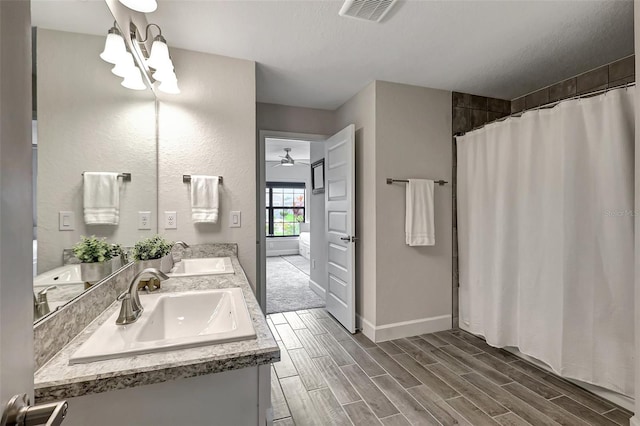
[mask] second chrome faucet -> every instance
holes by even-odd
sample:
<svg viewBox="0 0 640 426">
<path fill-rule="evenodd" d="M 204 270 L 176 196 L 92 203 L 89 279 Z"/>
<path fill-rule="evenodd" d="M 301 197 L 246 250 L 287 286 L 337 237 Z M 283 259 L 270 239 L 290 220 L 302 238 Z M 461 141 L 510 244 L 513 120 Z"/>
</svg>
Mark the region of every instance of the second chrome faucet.
<svg viewBox="0 0 640 426">
<path fill-rule="evenodd" d="M 138 284 L 145 275 L 151 275 L 162 281 L 169 279 L 167 275 L 155 268 L 148 268 L 135 275 L 130 284 L 129 289 L 121 294 L 116 300 L 121 301 L 121 306 L 120 313 L 116 321 L 116 325 L 125 325 L 135 323 L 144 310 L 139 298 L 138 289 Z"/>
</svg>

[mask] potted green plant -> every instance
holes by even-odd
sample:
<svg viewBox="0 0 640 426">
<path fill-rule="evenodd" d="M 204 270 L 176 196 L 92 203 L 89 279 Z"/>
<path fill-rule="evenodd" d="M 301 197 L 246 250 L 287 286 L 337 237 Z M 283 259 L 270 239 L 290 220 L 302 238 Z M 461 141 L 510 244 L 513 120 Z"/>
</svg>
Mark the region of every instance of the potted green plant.
<svg viewBox="0 0 640 426">
<path fill-rule="evenodd" d="M 113 270 L 111 260 L 112 257 L 111 248 L 104 238 L 100 239 L 95 236 L 88 237 L 82 236 L 80 242 L 73 246 L 74 255 L 81 261 L 81 278 L 84 282 L 93 283 L 97 282 L 112 273 Z"/>
<path fill-rule="evenodd" d="M 139 262 L 141 270 L 147 268 L 155 268 L 165 273 L 169 272 L 173 266 L 173 258 L 171 254 L 173 243 L 166 240 L 162 237 L 158 235 L 138 241 L 135 245 L 132 251 L 132 256 L 135 261 Z"/>
<path fill-rule="evenodd" d="M 127 261 L 125 252 L 120 244 L 114 243 L 110 245 L 111 262 L 112 264 L 112 270 L 115 271 L 119 269 L 124 265 L 125 265 Z"/>
</svg>

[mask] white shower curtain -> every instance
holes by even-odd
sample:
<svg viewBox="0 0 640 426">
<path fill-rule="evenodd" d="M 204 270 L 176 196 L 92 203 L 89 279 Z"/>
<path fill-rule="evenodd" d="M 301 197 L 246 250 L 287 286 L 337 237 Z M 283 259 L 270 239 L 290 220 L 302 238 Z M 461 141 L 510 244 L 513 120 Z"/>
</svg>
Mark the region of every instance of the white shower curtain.
<svg viewBox="0 0 640 426">
<path fill-rule="evenodd" d="M 634 309 L 633 261 L 634 155 L 634 88 L 628 88 L 585 99 L 566 101 L 551 109 L 527 112 L 523 116 L 488 125 L 457 139 L 457 172 L 460 308 L 460 326 L 470 332 L 484 336 L 491 345 L 500 347 L 511 346 L 546 363 L 558 374 L 604 387 L 633 397 Z"/>
</svg>

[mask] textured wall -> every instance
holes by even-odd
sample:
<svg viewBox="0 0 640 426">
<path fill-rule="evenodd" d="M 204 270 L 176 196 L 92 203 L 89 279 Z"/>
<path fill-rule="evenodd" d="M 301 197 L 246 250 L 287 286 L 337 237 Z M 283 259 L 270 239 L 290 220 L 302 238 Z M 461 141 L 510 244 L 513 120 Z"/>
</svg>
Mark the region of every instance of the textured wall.
<svg viewBox="0 0 640 426">
<path fill-rule="evenodd" d="M 313 134 L 324 135 L 332 135 L 334 128 L 335 112 L 321 109 L 304 108 L 273 104 L 261 103 L 257 103 L 257 130 L 270 130 L 284 132 Z"/>
<path fill-rule="evenodd" d="M 173 48 L 171 52 L 181 90 L 180 96 L 161 95 L 159 101 L 159 216 L 164 218 L 164 211 L 177 211 L 177 230 L 165 230 L 161 220 L 160 232 L 174 240 L 183 240 L 189 243 L 236 242 L 239 249 L 239 258 L 251 283 L 255 285 L 256 269 L 256 222 L 255 145 L 256 141 L 255 62 Z M 182 182 L 182 174 L 222 175 L 225 183 L 220 187 L 220 208 L 218 224 L 194 224 L 191 219 L 190 198 L 190 186 Z M 242 228 L 229 228 L 229 212 L 235 210 L 242 211 Z"/>
<path fill-rule="evenodd" d="M 363 320 L 376 325 L 376 299 L 377 271 L 379 266 L 376 262 L 376 249 L 377 245 L 376 228 L 376 216 L 377 212 L 376 197 L 376 82 L 372 82 L 361 91 L 349 100 L 336 111 L 336 125 L 335 132 L 351 124 L 356 126 L 356 235 L 359 239 L 356 245 L 356 312 Z"/>
<path fill-rule="evenodd" d="M 119 79 L 110 72 L 111 66 L 97 57 L 104 45 L 104 37 L 39 29 L 37 50 L 38 74 L 38 271 L 42 272 L 62 265 L 62 249 L 71 247 L 83 235 L 95 234 L 130 247 L 138 238 L 155 234 L 156 223 L 156 156 L 154 99 L 150 90 L 139 92 L 122 87 Z M 116 226 L 99 225 L 85 226 L 83 218 L 83 171 L 132 172 L 132 182 L 120 183 L 120 224 Z M 76 231 L 59 231 L 59 211 L 75 211 Z M 137 211 L 152 211 L 152 231 L 137 230 Z"/>
<path fill-rule="evenodd" d="M 325 217 L 325 193 L 315 194 L 311 193 L 311 221 L 310 230 L 312 238 L 310 247 L 312 263 L 310 271 L 310 280 L 326 291 L 327 283 L 327 251 Z M 325 158 L 325 147 L 323 142 L 311 142 L 311 163 L 319 160 Z"/>
<path fill-rule="evenodd" d="M 420 87 L 379 81 L 376 85 L 376 151 L 375 155 L 376 219 L 377 302 L 376 325 L 382 325 L 414 320 L 432 320 L 437 323 L 450 321 L 437 319 L 451 314 L 452 185 L 448 184 L 434 188 L 434 206 L 436 242 L 434 246 L 422 247 L 410 247 L 406 245 L 404 227 L 405 185 L 399 184 L 387 185 L 385 179 L 389 177 L 402 179 L 415 178 L 443 179 L 451 183 L 452 154 L 450 145 L 451 125 L 451 92 Z"/>
</svg>

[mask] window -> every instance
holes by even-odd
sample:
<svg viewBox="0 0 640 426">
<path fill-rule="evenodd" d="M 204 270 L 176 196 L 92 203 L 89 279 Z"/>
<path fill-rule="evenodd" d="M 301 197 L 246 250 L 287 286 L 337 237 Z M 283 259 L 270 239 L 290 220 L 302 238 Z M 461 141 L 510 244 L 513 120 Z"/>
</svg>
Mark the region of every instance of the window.
<svg viewBox="0 0 640 426">
<path fill-rule="evenodd" d="M 305 183 L 277 182 L 267 182 L 265 198 L 266 200 L 266 236 L 273 237 L 298 236 L 300 233 L 300 223 L 305 221 Z"/>
</svg>

